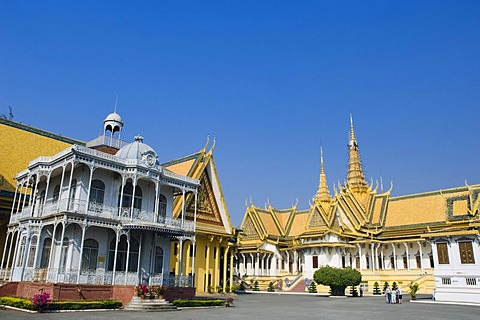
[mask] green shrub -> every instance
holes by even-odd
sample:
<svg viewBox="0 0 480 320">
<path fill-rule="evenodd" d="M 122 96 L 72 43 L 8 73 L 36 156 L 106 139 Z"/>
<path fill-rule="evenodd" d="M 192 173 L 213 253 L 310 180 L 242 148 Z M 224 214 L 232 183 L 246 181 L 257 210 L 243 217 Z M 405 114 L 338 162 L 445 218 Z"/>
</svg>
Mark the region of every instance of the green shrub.
<svg viewBox="0 0 480 320">
<path fill-rule="evenodd" d="M 392 284 L 392 290 L 397 290 L 398 288 L 398 286 L 396 282 L 394 281 Z"/>
<path fill-rule="evenodd" d="M 172 304 L 178 307 L 193 307 L 214 306 L 221 306 L 225 305 L 225 300 L 221 299 L 205 300 L 185 300 L 179 299 L 173 301 Z"/>
<path fill-rule="evenodd" d="M 33 310 L 34 310 L 34 307 L 32 303 L 29 299 L 18 298 L 12 297 L 1 297 L 0 300 L 0 305 L 2 305 L 14 307 L 22 309 Z"/>
<path fill-rule="evenodd" d="M 379 284 L 378 282 L 375 282 L 373 288 L 373 294 L 375 295 L 379 295 L 381 294 Z"/>
<path fill-rule="evenodd" d="M 316 284 L 314 281 L 311 281 L 311 282 L 308 289 L 309 293 L 317 293 L 317 289 Z"/>
<path fill-rule="evenodd" d="M 275 291 L 273 282 L 270 282 L 267 289 L 268 292 L 273 292 Z"/>
<path fill-rule="evenodd" d="M 253 291 L 260 291 L 259 286 L 259 284 L 257 280 L 256 282 L 255 280 L 254 285 Z"/>
<path fill-rule="evenodd" d="M 60 301 L 50 302 L 45 310 L 73 310 L 96 309 L 119 309 L 122 305 L 121 301 L 109 300 L 104 301 Z M 30 300 L 21 298 L 7 297 L 0 297 L 0 305 L 4 305 L 18 308 L 30 310 L 34 310 L 34 306 Z"/>
<path fill-rule="evenodd" d="M 109 300 L 104 301 L 61 301 L 51 302 L 48 307 L 48 310 L 74 310 L 95 309 L 119 309 L 123 304 L 119 301 Z"/>
</svg>

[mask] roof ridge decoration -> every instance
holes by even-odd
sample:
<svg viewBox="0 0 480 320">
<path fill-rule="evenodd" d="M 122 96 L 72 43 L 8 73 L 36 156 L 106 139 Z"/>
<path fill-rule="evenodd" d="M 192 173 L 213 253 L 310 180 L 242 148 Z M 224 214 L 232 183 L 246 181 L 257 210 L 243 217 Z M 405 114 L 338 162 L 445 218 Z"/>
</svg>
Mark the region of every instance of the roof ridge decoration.
<svg viewBox="0 0 480 320">
<path fill-rule="evenodd" d="M 357 140 L 356 140 L 354 131 L 353 118 L 351 113 L 350 116 L 350 140 L 348 145 L 349 153 L 349 162 L 348 169 L 347 180 L 346 184 L 349 189 L 356 193 L 363 193 L 367 192 L 368 188 L 363 172 Z"/>
<path fill-rule="evenodd" d="M 321 203 L 322 202 L 330 202 L 331 200 L 331 195 L 328 188 L 324 166 L 323 152 L 323 148 L 321 146 L 320 151 L 320 169 L 319 184 L 317 192 L 313 200 L 317 204 Z"/>
</svg>

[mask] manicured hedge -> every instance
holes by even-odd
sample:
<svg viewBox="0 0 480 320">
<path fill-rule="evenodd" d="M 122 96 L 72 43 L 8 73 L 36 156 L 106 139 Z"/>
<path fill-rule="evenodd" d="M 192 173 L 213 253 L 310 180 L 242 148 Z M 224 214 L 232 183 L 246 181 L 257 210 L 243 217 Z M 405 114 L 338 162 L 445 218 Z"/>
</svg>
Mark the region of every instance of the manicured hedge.
<svg viewBox="0 0 480 320">
<path fill-rule="evenodd" d="M 2 305 L 14 307 L 23 309 L 32 310 L 34 309 L 32 302 L 28 299 L 19 298 L 11 297 L 0 297 L 0 305 Z"/>
<path fill-rule="evenodd" d="M 95 309 L 117 309 L 122 307 L 122 303 L 119 301 L 109 300 L 104 301 L 57 301 L 49 303 L 49 304 L 46 310 L 72 310 Z M 31 301 L 27 299 L 10 297 L 0 297 L 0 305 L 3 305 L 15 307 L 23 309 L 32 310 L 34 309 Z"/>
<path fill-rule="evenodd" d="M 178 307 L 195 307 L 214 306 L 222 306 L 225 304 L 225 300 L 219 299 L 207 300 L 201 299 L 203 300 L 173 300 L 172 304 Z"/>
<path fill-rule="evenodd" d="M 73 310 L 94 309 L 117 309 L 123 306 L 120 301 L 108 300 L 106 301 L 65 301 L 51 302 L 48 306 L 47 310 Z"/>
</svg>

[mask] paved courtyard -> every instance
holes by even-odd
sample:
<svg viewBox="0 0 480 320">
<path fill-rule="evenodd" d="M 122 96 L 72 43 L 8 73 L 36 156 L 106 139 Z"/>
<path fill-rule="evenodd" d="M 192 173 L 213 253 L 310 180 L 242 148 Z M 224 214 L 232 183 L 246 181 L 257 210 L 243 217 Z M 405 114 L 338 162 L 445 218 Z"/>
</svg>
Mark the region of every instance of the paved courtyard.
<svg viewBox="0 0 480 320">
<path fill-rule="evenodd" d="M 372 319 L 436 319 L 453 319 L 457 320 L 468 319 L 478 320 L 480 316 L 480 306 L 449 305 L 434 303 L 413 303 L 406 301 L 400 305 L 392 305 L 386 304 L 383 297 L 371 296 L 360 298 L 331 298 L 322 296 L 277 294 L 246 294 L 237 296 L 235 302 L 235 307 L 229 308 L 222 307 L 197 309 L 185 309 L 180 311 L 156 312 L 102 311 L 32 314 L 9 310 L 0 310 L 0 319 L 120 319 L 133 319 L 137 320 L 146 319 L 213 320 L 217 319 L 228 320 L 243 319 L 241 320 L 270 319 L 280 320 L 287 319 L 349 319 L 353 320 Z"/>
</svg>

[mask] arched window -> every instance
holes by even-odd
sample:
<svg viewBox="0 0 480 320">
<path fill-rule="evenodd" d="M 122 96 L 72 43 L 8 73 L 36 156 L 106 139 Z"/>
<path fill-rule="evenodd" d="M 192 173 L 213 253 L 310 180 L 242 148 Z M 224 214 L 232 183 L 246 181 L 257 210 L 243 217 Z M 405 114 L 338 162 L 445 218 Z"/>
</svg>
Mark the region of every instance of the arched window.
<svg viewBox="0 0 480 320">
<path fill-rule="evenodd" d="M 46 191 L 44 190 L 43 190 L 40 192 L 39 201 L 40 206 L 43 205 L 45 198 Z"/>
<path fill-rule="evenodd" d="M 70 199 L 73 200 L 74 200 L 76 195 L 77 181 L 78 180 L 74 179 L 71 181 L 70 190 Z"/>
<path fill-rule="evenodd" d="M 37 250 L 37 241 L 38 237 L 35 235 L 31 238 L 30 245 L 28 259 L 27 263 L 27 267 L 34 267 L 34 263 L 35 257 Z"/>
<path fill-rule="evenodd" d="M 43 244 L 41 260 L 40 264 L 40 268 L 48 268 L 51 250 L 52 243 L 52 239 L 50 238 L 45 238 Z"/>
<path fill-rule="evenodd" d="M 18 255 L 18 260 L 17 267 L 21 267 L 23 264 L 25 250 L 26 242 L 26 236 L 24 236 L 21 238 Z"/>
<path fill-rule="evenodd" d="M 97 241 L 93 239 L 85 239 L 84 244 L 82 258 L 81 271 L 88 270 L 96 270 L 98 253 L 98 248 L 99 246 Z"/>
<path fill-rule="evenodd" d="M 128 249 L 126 237 L 122 237 L 118 245 L 117 253 L 116 258 L 116 271 L 125 271 L 126 266 L 127 252 Z M 130 245 L 129 262 L 128 271 L 132 272 L 137 271 L 139 252 L 139 247 L 138 243 L 133 236 L 130 239 Z M 115 243 L 116 239 L 115 238 L 110 242 L 109 257 L 108 270 L 111 271 L 113 270 L 114 261 L 115 257 Z"/>
<path fill-rule="evenodd" d="M 56 185 L 54 188 L 53 194 L 53 198 L 52 200 L 53 202 L 57 202 L 59 199 L 60 189 L 60 185 Z"/>
<path fill-rule="evenodd" d="M 66 267 L 67 257 L 69 245 L 69 240 L 66 236 L 63 240 L 61 250 L 61 257 L 60 270 L 65 271 Z"/>
<path fill-rule="evenodd" d="M 157 246 L 155 248 L 155 260 L 154 273 L 162 273 L 163 269 L 163 250 L 161 247 Z"/>
<path fill-rule="evenodd" d="M 130 208 L 132 203 L 132 199 L 133 191 L 134 188 L 131 182 L 127 182 L 124 187 L 123 190 L 123 198 L 121 207 L 124 208 Z M 141 209 L 142 207 L 142 190 L 138 184 L 135 188 L 135 194 L 133 206 L 136 209 Z M 120 188 L 119 197 L 121 196 L 121 190 Z M 120 202 L 120 197 L 119 200 Z"/>
<path fill-rule="evenodd" d="M 160 195 L 159 208 L 159 217 L 165 218 L 166 217 L 167 205 L 167 198 L 162 194 Z"/>
<path fill-rule="evenodd" d="M 89 200 L 92 203 L 103 205 L 104 201 L 105 188 L 105 184 L 100 180 L 93 180 L 91 183 L 90 193 Z"/>
</svg>

